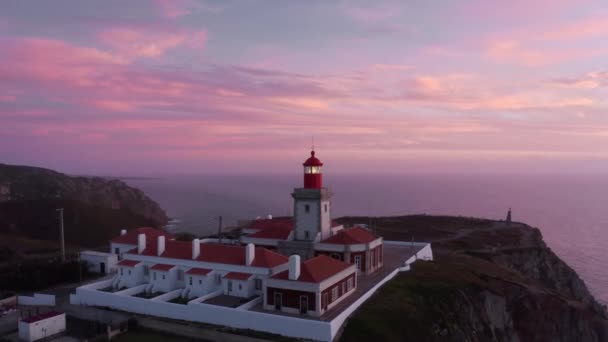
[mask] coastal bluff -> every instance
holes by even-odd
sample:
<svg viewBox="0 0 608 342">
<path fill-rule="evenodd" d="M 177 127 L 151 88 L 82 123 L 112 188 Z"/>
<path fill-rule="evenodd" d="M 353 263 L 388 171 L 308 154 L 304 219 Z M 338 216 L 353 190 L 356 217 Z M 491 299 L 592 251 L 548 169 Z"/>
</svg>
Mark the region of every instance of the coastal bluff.
<svg viewBox="0 0 608 342">
<path fill-rule="evenodd" d="M 119 233 L 120 229 L 144 226 L 163 227 L 168 221 L 167 215 L 159 205 L 140 190 L 129 186 L 119 179 L 83 176 L 72 176 L 51 170 L 37 167 L 0 164 L 0 233 L 22 236 L 38 239 L 58 239 L 58 215 L 54 209 L 63 207 L 67 242 L 77 245 L 93 245 L 104 244 L 113 236 Z"/>
<path fill-rule="evenodd" d="M 392 240 L 433 242 L 434 262 L 416 261 L 409 272 L 401 273 L 383 287 L 348 320 L 341 337 L 341 341 L 514 341 L 608 341 L 608 316 L 605 306 L 597 302 L 576 272 L 557 256 L 545 243 L 539 230 L 522 223 L 460 217 L 414 215 L 397 217 L 345 217 L 337 220 L 344 224 L 368 224 L 386 239 Z"/>
</svg>

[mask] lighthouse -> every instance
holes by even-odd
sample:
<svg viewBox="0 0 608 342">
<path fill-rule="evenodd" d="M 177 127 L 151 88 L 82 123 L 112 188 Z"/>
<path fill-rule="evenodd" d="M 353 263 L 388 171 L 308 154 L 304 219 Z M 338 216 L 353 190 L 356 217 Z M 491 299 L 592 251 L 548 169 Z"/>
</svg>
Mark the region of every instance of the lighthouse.
<svg viewBox="0 0 608 342">
<path fill-rule="evenodd" d="M 331 214 L 330 202 L 331 194 L 329 190 L 323 187 L 322 178 L 322 170 L 323 164 L 315 155 L 315 151 L 313 150 L 303 164 L 304 170 L 304 179 L 302 188 L 296 188 L 292 194 L 294 201 L 294 240 L 301 241 L 319 241 L 330 237 L 331 233 Z"/>
</svg>

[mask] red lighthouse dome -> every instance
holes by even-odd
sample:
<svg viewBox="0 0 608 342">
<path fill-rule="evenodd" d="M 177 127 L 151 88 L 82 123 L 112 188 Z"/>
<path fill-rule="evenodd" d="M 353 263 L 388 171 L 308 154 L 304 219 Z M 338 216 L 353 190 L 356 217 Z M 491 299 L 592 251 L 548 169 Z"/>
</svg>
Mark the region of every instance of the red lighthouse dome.
<svg viewBox="0 0 608 342">
<path fill-rule="evenodd" d="M 319 159 L 315 157 L 315 151 L 313 150 L 310 157 L 303 163 L 304 169 L 304 188 L 318 189 L 322 188 L 322 177 L 321 168 L 323 164 Z"/>
</svg>

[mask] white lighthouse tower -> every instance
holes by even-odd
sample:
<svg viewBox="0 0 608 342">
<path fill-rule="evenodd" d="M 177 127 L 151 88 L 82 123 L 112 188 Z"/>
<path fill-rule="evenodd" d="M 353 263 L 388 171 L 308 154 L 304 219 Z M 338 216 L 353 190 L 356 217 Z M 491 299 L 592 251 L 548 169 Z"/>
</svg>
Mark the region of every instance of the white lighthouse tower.
<svg viewBox="0 0 608 342">
<path fill-rule="evenodd" d="M 322 173 L 321 171 L 323 164 L 319 159 L 315 157 L 315 151 L 313 150 L 310 157 L 303 163 L 304 169 L 304 184 L 303 188 L 296 188 L 292 194 L 294 201 L 295 240 L 304 241 L 319 241 L 330 237 L 331 219 L 330 200 L 331 194 L 327 188 L 323 188 L 322 183 Z"/>
<path fill-rule="evenodd" d="M 281 241 L 278 246 L 280 252 L 287 255 L 297 254 L 306 260 L 314 255 L 314 243 L 321 241 L 331 236 L 331 202 L 330 204 L 331 193 L 328 189 L 323 187 L 322 180 L 322 171 L 323 164 L 315 155 L 314 149 L 309 158 L 303 163 L 304 171 L 304 178 L 303 187 L 294 189 L 292 196 L 294 200 L 294 235 L 292 241 Z"/>
</svg>

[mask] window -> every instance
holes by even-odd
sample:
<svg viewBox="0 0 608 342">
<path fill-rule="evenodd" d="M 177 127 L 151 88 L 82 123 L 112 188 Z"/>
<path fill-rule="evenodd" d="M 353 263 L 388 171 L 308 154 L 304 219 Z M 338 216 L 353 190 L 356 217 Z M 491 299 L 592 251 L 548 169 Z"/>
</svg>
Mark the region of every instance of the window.
<svg viewBox="0 0 608 342">
<path fill-rule="evenodd" d="M 157 272 L 153 272 L 153 280 L 156 280 L 157 278 Z"/>
<path fill-rule="evenodd" d="M 305 239 L 309 239 L 309 231 L 305 231 Z"/>
<path fill-rule="evenodd" d="M 324 211 L 327 212 L 328 212 L 328 205 L 326 204 L 324 204 Z"/>
<path fill-rule="evenodd" d="M 128 274 L 131 275 L 131 270 L 130 271 L 129 269 Z"/>
<path fill-rule="evenodd" d="M 352 277 L 347 280 L 347 291 L 351 291 L 349 290 L 353 289 L 353 279 Z"/>
<path fill-rule="evenodd" d="M 338 295 L 338 287 L 336 286 L 334 286 L 331 291 L 331 300 L 333 303 L 336 299 L 337 301 Z"/>
<path fill-rule="evenodd" d="M 189 277 L 189 285 L 193 285 L 193 277 Z"/>
<path fill-rule="evenodd" d="M 221 276 L 220 274 L 216 274 L 215 279 L 216 277 L 216 283 L 219 284 L 221 283 Z"/>
<path fill-rule="evenodd" d="M 261 290 L 262 286 L 262 280 L 260 279 L 255 279 L 255 289 L 257 290 Z"/>
<path fill-rule="evenodd" d="M 346 293 L 346 282 L 342 282 L 342 294 Z"/>
<path fill-rule="evenodd" d="M 165 275 L 163 273 L 162 278 L 164 281 L 165 279 Z"/>
<path fill-rule="evenodd" d="M 241 290 L 242 290 L 242 285 L 240 282 L 238 285 L 238 289 Z"/>
<path fill-rule="evenodd" d="M 120 270 L 120 275 L 123 276 L 124 274 L 124 270 L 122 267 Z"/>
<path fill-rule="evenodd" d="M 148 265 L 144 265 L 143 269 L 144 275 L 144 276 L 148 276 L 149 274 L 149 267 Z"/>
<path fill-rule="evenodd" d="M 305 212 L 308 213 L 310 212 L 310 206 L 311 205 L 307 204 L 305 206 Z"/>
<path fill-rule="evenodd" d="M 184 271 L 180 269 L 180 270 L 177 271 L 177 279 L 181 281 L 182 280 L 184 279 Z"/>
<path fill-rule="evenodd" d="M 199 279 L 199 285 L 202 285 L 202 279 Z"/>
</svg>

